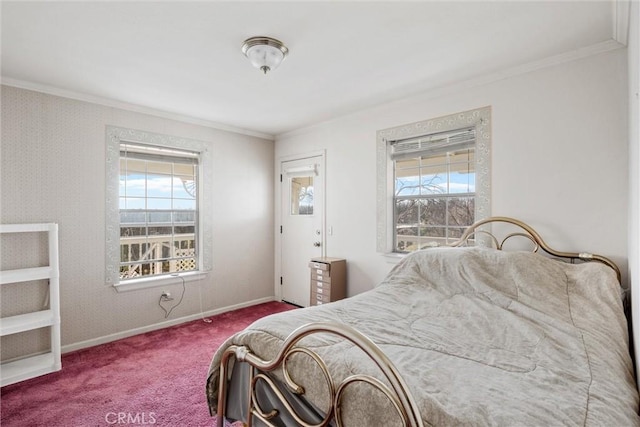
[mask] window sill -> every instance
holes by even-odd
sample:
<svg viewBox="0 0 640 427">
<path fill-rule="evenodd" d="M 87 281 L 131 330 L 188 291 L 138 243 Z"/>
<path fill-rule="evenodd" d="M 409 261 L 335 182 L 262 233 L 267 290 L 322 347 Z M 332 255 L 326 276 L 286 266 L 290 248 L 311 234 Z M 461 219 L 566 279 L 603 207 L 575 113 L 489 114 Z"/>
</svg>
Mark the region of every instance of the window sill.
<svg viewBox="0 0 640 427">
<path fill-rule="evenodd" d="M 386 252 L 381 254 L 386 260 L 389 263 L 397 264 L 395 263 L 397 263 L 412 252 L 405 253 L 395 252 Z M 449 247 L 446 245 L 432 244 L 422 249 L 444 247 Z"/>
<path fill-rule="evenodd" d="M 380 254 L 386 259 L 384 260 L 389 263 L 396 264 L 404 258 L 404 257 L 409 254 L 402 253 L 392 252 L 388 252 Z"/>
<path fill-rule="evenodd" d="M 194 271 L 192 272 L 184 273 L 177 275 L 165 275 L 158 277 L 151 277 L 136 279 L 132 279 L 118 283 L 113 286 L 118 293 L 170 285 L 178 284 L 182 284 L 182 279 L 184 279 L 185 283 L 200 280 L 207 276 L 207 273 L 202 271 Z"/>
</svg>

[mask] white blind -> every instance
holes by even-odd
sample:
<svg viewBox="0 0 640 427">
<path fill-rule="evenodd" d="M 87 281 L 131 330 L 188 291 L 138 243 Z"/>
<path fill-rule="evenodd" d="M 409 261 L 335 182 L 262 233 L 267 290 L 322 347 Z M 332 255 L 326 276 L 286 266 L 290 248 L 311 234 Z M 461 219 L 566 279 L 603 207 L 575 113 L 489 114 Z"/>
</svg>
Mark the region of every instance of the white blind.
<svg viewBox="0 0 640 427">
<path fill-rule="evenodd" d="M 309 164 L 309 165 L 287 168 L 283 172 L 288 176 L 318 176 L 317 165 L 315 164 Z"/>
<path fill-rule="evenodd" d="M 125 142 L 120 142 L 120 155 L 123 157 L 154 161 L 158 161 L 178 163 L 198 164 L 199 153 L 191 151 L 140 144 Z"/>
<path fill-rule="evenodd" d="M 421 156 L 426 155 L 430 156 L 475 147 L 476 132 L 475 127 L 469 128 L 437 133 L 401 140 L 391 142 L 391 159 L 396 160 Z"/>
</svg>

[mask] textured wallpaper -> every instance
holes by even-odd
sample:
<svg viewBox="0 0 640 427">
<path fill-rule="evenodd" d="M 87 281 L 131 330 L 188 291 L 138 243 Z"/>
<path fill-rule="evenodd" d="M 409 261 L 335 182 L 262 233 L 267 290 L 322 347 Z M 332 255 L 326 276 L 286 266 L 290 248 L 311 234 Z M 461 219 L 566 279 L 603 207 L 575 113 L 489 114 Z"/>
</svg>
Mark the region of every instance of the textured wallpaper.
<svg viewBox="0 0 640 427">
<path fill-rule="evenodd" d="M 259 138 L 7 86 L 1 86 L 1 121 L 0 222 L 6 223 L 57 222 L 59 226 L 62 345 L 75 345 L 199 313 L 201 305 L 205 312 L 274 296 L 273 220 L 274 142 Z M 183 288 L 178 285 L 120 293 L 105 283 L 105 167 L 106 149 L 105 130 L 108 125 L 195 139 L 209 144 L 213 158 L 213 170 L 207 185 L 213 195 L 213 206 L 208 214 L 213 224 L 213 268 L 206 278 L 188 284 L 182 304 L 166 319 L 157 304 L 162 289 L 179 295 Z M 30 311 L 46 298 L 46 283 L 3 286 L 1 297 L 2 316 Z M 2 360 L 36 351 L 48 341 L 46 330 L 2 338 Z M 2 268 L 14 268 L 42 258 L 36 243 L 23 248 L 20 242 L 2 241 Z M 238 189 L 260 197 L 236 197 Z M 245 243 L 251 241 L 250 251 Z"/>
</svg>

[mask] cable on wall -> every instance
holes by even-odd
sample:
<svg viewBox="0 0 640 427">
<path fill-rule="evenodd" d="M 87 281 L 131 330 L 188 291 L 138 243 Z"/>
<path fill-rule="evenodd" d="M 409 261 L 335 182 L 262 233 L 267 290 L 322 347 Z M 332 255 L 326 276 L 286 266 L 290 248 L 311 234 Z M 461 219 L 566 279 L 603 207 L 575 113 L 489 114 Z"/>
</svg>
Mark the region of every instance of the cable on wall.
<svg viewBox="0 0 640 427">
<path fill-rule="evenodd" d="M 178 302 L 174 305 L 167 311 L 162 305 L 161 303 L 163 300 L 163 296 L 159 297 L 158 303 L 159 307 L 165 312 L 165 319 L 169 317 L 169 316 L 173 310 L 174 309 L 182 303 L 186 290 L 185 279 L 181 276 L 179 274 L 175 273 L 170 276 L 179 277 L 182 281 L 182 286 L 183 288 L 181 296 Z"/>
<path fill-rule="evenodd" d="M 200 307 L 200 312 L 203 322 L 208 323 L 212 323 L 212 320 L 209 318 L 205 318 L 203 310 L 202 297 L 202 279 L 200 278 L 198 282 L 199 297 Z"/>
</svg>

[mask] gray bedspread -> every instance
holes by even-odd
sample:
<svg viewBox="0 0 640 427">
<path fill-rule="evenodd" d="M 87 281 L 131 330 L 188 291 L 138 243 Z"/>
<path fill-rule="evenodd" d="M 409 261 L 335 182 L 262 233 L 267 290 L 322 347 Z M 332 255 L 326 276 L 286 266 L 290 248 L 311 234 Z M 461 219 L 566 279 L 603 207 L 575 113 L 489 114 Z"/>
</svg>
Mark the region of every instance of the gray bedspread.
<svg viewBox="0 0 640 427">
<path fill-rule="evenodd" d="M 215 408 L 218 379 L 217 375 L 221 352 L 230 344 L 245 345 L 265 360 L 273 357 L 286 337 L 296 328 L 306 323 L 331 320 L 348 324 L 371 338 L 393 362 L 405 380 L 418 406 L 425 425 L 464 426 L 551 426 L 558 425 L 639 426 L 638 397 L 628 345 L 627 322 L 623 312 L 620 287 L 612 270 L 600 263 L 568 264 L 531 253 L 501 251 L 479 248 L 434 248 L 407 255 L 374 290 L 335 303 L 277 314 L 261 319 L 228 340 L 213 356 L 207 390 L 210 405 Z M 373 374 L 375 370 L 354 347 L 326 334 L 305 338 L 302 343 L 322 355 L 339 380 L 359 369 Z M 396 425 L 388 405 L 381 404 L 378 394 L 361 391 L 344 405 L 358 426 L 387 426 Z M 326 405 L 324 380 L 313 376 L 318 372 L 307 359 L 292 364 L 293 377 L 305 386 L 305 398 L 321 409 Z"/>
</svg>

